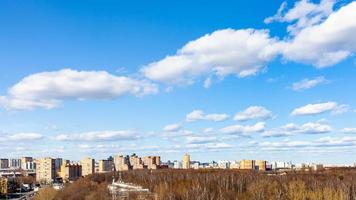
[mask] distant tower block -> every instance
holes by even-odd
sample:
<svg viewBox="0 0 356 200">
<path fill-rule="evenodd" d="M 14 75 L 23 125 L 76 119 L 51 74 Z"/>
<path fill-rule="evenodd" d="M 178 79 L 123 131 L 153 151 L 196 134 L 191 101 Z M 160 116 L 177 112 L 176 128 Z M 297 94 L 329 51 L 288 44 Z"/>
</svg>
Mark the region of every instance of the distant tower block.
<svg viewBox="0 0 356 200">
<path fill-rule="evenodd" d="M 189 154 L 185 154 L 183 157 L 183 169 L 189 169 L 190 167 L 190 155 Z"/>
</svg>

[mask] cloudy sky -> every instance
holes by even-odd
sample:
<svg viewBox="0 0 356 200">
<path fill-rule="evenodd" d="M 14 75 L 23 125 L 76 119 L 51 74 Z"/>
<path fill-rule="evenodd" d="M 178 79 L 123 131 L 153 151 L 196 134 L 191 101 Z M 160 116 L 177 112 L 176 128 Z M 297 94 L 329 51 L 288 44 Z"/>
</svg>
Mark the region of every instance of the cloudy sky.
<svg viewBox="0 0 356 200">
<path fill-rule="evenodd" d="M 6 0 L 0 2 L 0 157 L 39 156 L 59 156 L 75 160 L 85 156 L 91 156 L 97 159 L 116 154 L 136 153 L 140 155 L 160 154 L 163 160 L 180 159 L 185 152 L 191 153 L 193 160 L 209 161 L 214 160 L 237 160 L 245 158 L 302 162 L 355 163 L 356 143 L 356 36 L 356 2 L 343 0 L 299 1 L 271 1 L 262 5 L 260 0 L 240 1 L 151 1 L 28 1 Z"/>
</svg>

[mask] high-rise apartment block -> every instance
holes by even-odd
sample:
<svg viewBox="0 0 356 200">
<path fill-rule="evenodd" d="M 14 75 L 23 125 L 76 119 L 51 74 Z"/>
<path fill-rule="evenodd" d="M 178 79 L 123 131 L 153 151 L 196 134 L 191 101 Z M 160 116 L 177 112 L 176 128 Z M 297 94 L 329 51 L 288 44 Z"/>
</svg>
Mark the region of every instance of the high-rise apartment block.
<svg viewBox="0 0 356 200">
<path fill-rule="evenodd" d="M 0 169 L 5 169 L 9 168 L 9 159 L 2 158 L 4 159 L 0 159 Z"/>
<path fill-rule="evenodd" d="M 21 159 L 13 158 L 11 159 L 9 159 L 9 168 L 14 169 L 20 169 L 21 167 Z"/>
<path fill-rule="evenodd" d="M 81 160 L 80 163 L 82 167 L 82 176 L 85 176 L 95 173 L 95 160 L 91 158 L 85 158 Z"/>
<path fill-rule="evenodd" d="M 110 160 L 100 160 L 99 162 L 98 171 L 99 173 L 103 173 L 112 171 L 113 166 L 113 162 Z"/>
<path fill-rule="evenodd" d="M 259 171 L 266 171 L 266 164 L 267 162 L 263 160 L 257 160 L 256 163 L 256 169 Z"/>
<path fill-rule="evenodd" d="M 148 156 L 144 157 L 144 164 L 147 168 L 148 169 L 158 169 L 161 164 L 160 156 Z"/>
<path fill-rule="evenodd" d="M 26 170 L 33 170 L 35 169 L 35 165 L 33 161 L 33 158 L 31 157 L 22 157 L 21 160 L 21 169 Z"/>
<path fill-rule="evenodd" d="M 240 169 L 253 170 L 255 170 L 255 160 L 241 160 L 240 163 Z"/>
<path fill-rule="evenodd" d="M 185 154 L 183 157 L 183 169 L 189 169 L 190 167 L 190 155 L 189 154 Z"/>
<path fill-rule="evenodd" d="M 129 158 L 130 164 L 132 169 L 144 169 L 144 165 L 142 159 L 135 154 L 131 155 Z"/>
<path fill-rule="evenodd" d="M 74 181 L 78 179 L 78 178 L 82 176 L 82 166 L 78 164 L 63 163 L 60 168 L 59 177 L 61 177 L 64 182 Z"/>
<path fill-rule="evenodd" d="M 117 156 L 114 156 L 114 161 L 115 169 L 118 171 L 126 171 L 130 169 L 130 160 L 128 156 L 119 155 L 115 155 Z"/>
<path fill-rule="evenodd" d="M 55 163 L 55 159 L 53 159 L 48 157 L 46 158 L 35 159 L 36 167 L 36 179 L 38 182 L 45 183 L 50 183 L 54 180 L 56 176 Z"/>
</svg>

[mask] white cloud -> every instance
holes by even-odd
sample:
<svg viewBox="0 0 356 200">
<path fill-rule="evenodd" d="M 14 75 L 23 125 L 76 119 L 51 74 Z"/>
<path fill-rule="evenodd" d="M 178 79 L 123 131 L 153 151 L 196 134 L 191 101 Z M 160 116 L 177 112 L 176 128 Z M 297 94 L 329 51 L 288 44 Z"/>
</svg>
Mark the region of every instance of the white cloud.
<svg viewBox="0 0 356 200">
<path fill-rule="evenodd" d="M 356 2 L 352 2 L 333 12 L 324 20 L 316 20 L 314 24 L 314 18 L 310 19 L 304 27 L 304 25 L 300 27 L 301 29 L 295 36 L 288 40 L 281 42 L 280 50 L 284 59 L 291 61 L 299 62 L 313 65 L 319 68 L 331 66 L 343 60 L 354 53 L 356 50 L 356 37 L 353 36 L 356 31 L 356 21 L 354 20 L 356 17 Z M 313 20 L 313 24 L 309 22 Z M 326 0 L 321 2 L 327 2 Z"/>
<path fill-rule="evenodd" d="M 185 150 L 186 148 L 191 149 L 200 149 L 204 151 L 209 150 L 218 150 L 229 149 L 233 147 L 229 144 L 225 143 L 218 143 L 210 142 L 212 143 L 207 143 L 191 144 L 187 144 Z"/>
<path fill-rule="evenodd" d="M 349 133 L 356 134 L 356 128 L 345 128 L 340 131 L 344 133 Z"/>
<path fill-rule="evenodd" d="M 283 141 L 271 142 L 267 142 L 269 141 L 259 143 L 259 146 L 264 148 L 266 150 L 291 150 L 300 149 L 301 147 L 306 148 L 320 148 L 341 147 L 356 147 L 356 137 L 344 137 L 340 138 L 334 137 L 324 137 L 315 140 L 309 141 L 293 141 L 287 140 Z"/>
<path fill-rule="evenodd" d="M 205 84 L 206 87 L 210 86 L 212 76 L 217 76 L 222 78 L 228 75 L 236 75 L 239 77 L 244 77 L 253 75 L 261 71 L 264 67 L 266 63 L 273 59 L 277 52 L 271 47 L 276 43 L 275 39 L 270 37 L 267 30 L 261 30 L 245 29 L 241 30 L 226 29 L 222 30 L 218 30 L 188 43 L 173 56 L 169 56 L 159 61 L 151 63 L 143 68 L 141 71 L 146 77 L 152 80 L 164 82 L 170 84 L 189 84 L 202 77 L 207 78 Z"/>
<path fill-rule="evenodd" d="M 248 134 L 252 133 L 263 132 L 265 129 L 265 123 L 263 122 L 259 122 L 254 125 L 245 125 L 247 126 L 239 125 L 234 125 L 225 127 L 219 130 L 221 133 L 228 134 Z"/>
<path fill-rule="evenodd" d="M 210 114 L 206 114 L 201 110 L 193 110 L 193 111 L 187 114 L 186 117 L 186 121 L 191 122 L 199 120 L 206 120 L 210 121 L 219 122 L 227 120 L 229 117 L 229 115 L 225 114 L 215 114 L 217 113 Z"/>
<path fill-rule="evenodd" d="M 180 124 L 171 124 L 167 125 L 162 129 L 166 132 L 176 132 L 180 130 L 182 129 L 180 128 L 182 128 Z"/>
<path fill-rule="evenodd" d="M 16 133 L 14 134 L 10 134 L 4 135 L 0 137 L 0 142 L 17 141 L 23 141 L 21 142 L 32 140 L 38 140 L 43 138 L 43 135 L 38 133 Z"/>
<path fill-rule="evenodd" d="M 295 116 L 306 115 L 314 115 L 323 113 L 328 112 L 332 112 L 332 114 L 339 114 L 347 111 L 348 110 L 348 106 L 343 104 L 344 105 L 339 105 L 338 103 L 334 102 L 324 102 L 326 103 L 310 104 L 294 109 L 291 114 L 291 115 Z"/>
<path fill-rule="evenodd" d="M 57 135 L 54 139 L 58 141 L 106 141 L 127 140 L 134 140 L 139 138 L 140 137 L 136 132 L 129 130 L 123 130 L 121 131 L 99 131 L 87 132 L 76 134 L 63 134 Z"/>
<path fill-rule="evenodd" d="M 207 114 L 205 117 L 206 120 L 210 121 L 219 122 L 224 121 L 229 118 L 229 115 L 225 114 Z"/>
<path fill-rule="evenodd" d="M 329 102 L 313 104 L 309 104 L 295 109 L 292 111 L 291 115 L 295 116 L 304 115 L 314 115 L 323 113 L 327 112 L 331 112 L 333 114 L 340 114 L 348 111 L 349 106 L 344 104 L 340 105 L 339 104 L 335 102 L 329 101 Z"/>
<path fill-rule="evenodd" d="M 287 27 L 288 32 L 292 34 L 296 34 L 302 29 L 319 23 L 333 13 L 333 8 L 336 0 L 321 0 L 319 4 L 312 3 L 308 0 L 302 0 L 296 2 L 292 8 L 287 11 L 285 10 L 287 7 L 287 3 L 285 2 L 282 3 L 275 16 L 266 18 L 264 23 L 270 23 L 274 21 L 281 22 L 293 23 Z"/>
<path fill-rule="evenodd" d="M 214 128 L 208 127 L 210 128 L 205 128 L 203 131 L 203 133 L 210 133 L 214 132 Z"/>
<path fill-rule="evenodd" d="M 320 121 L 318 122 L 310 122 L 299 125 L 292 123 L 287 124 L 278 128 L 269 131 L 265 131 L 262 135 L 262 136 L 267 137 L 276 137 L 291 136 L 301 134 L 322 134 L 331 132 L 333 130 L 331 126 L 327 124 Z"/>
<path fill-rule="evenodd" d="M 9 109 L 32 109 L 39 107 L 49 109 L 54 108 L 59 106 L 63 100 L 78 100 L 101 99 L 114 99 L 123 95 L 128 95 L 141 96 L 149 94 L 153 94 L 158 92 L 157 86 L 147 81 L 133 79 L 128 77 L 112 75 L 104 71 L 78 71 L 70 69 L 62 69 L 62 70 L 50 72 L 45 72 L 29 75 L 8 90 L 7 96 L 0 96 L 0 104 Z"/>
<path fill-rule="evenodd" d="M 295 91 L 299 91 L 312 88 L 316 86 L 321 84 L 329 82 L 322 76 L 311 79 L 304 79 L 298 82 L 293 83 L 292 85 L 292 89 Z"/>
<path fill-rule="evenodd" d="M 208 143 L 215 142 L 217 140 L 216 137 L 212 137 L 200 136 L 188 136 L 187 138 L 186 136 L 187 143 L 192 144 L 199 144 Z"/>
<path fill-rule="evenodd" d="M 234 120 L 240 121 L 244 121 L 254 119 L 264 120 L 268 119 L 272 117 L 272 112 L 265 108 L 261 106 L 251 106 L 249 107 L 243 111 L 240 112 L 235 115 Z"/>
<path fill-rule="evenodd" d="M 239 30 L 229 29 L 219 30 L 187 43 L 187 44 L 177 51 L 175 55 L 168 56 L 161 60 L 149 64 L 141 69 L 144 76 L 152 80 L 163 82 L 169 84 L 191 84 L 198 80 L 204 80 L 204 86 L 207 87 L 211 86 L 213 76 L 221 79 L 229 75 L 236 75 L 239 77 L 244 77 L 254 75 L 263 70 L 269 62 L 280 54 L 285 60 L 301 63 L 311 64 L 317 67 L 322 67 L 331 66 L 345 59 L 356 51 L 356 37 L 353 36 L 356 31 L 356 2 L 352 2 L 334 11 L 335 0 L 322 0 L 318 5 L 307 0 L 303 0 L 296 3 L 292 9 L 286 10 L 286 5 L 284 2 L 275 17 L 268 18 L 264 21 L 268 22 L 277 21 L 291 23 L 288 27 L 288 33 L 282 40 L 271 37 L 268 30 L 243 29 Z"/>
</svg>

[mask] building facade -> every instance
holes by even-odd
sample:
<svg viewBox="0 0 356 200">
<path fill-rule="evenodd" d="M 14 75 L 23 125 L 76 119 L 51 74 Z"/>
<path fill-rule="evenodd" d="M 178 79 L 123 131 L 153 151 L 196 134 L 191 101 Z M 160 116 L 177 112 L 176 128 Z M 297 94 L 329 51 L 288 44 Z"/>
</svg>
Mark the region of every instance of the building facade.
<svg viewBox="0 0 356 200">
<path fill-rule="evenodd" d="M 130 169 L 130 160 L 128 156 L 118 155 L 117 154 L 114 158 L 114 162 L 115 168 L 117 171 L 126 171 Z"/>
<path fill-rule="evenodd" d="M 55 163 L 55 159 L 53 159 L 48 157 L 46 158 L 42 158 L 38 159 L 35 161 L 36 165 L 36 181 L 40 183 L 46 183 L 44 184 L 52 183 L 53 181 L 56 177 Z"/>
<path fill-rule="evenodd" d="M 99 173 L 103 173 L 112 171 L 113 166 L 113 162 L 110 160 L 100 160 L 99 162 L 98 171 Z"/>
<path fill-rule="evenodd" d="M 183 160 L 182 165 L 183 169 L 189 169 L 190 167 L 190 155 L 188 154 L 186 154 L 183 156 Z"/>
<path fill-rule="evenodd" d="M 2 195 L 6 195 L 8 192 L 8 183 L 7 178 L 1 177 L 0 178 L 0 198 Z"/>
<path fill-rule="evenodd" d="M 145 165 L 147 169 L 158 169 L 161 164 L 160 156 L 145 156 L 144 159 L 144 165 Z"/>
<path fill-rule="evenodd" d="M 266 164 L 267 162 L 263 160 L 257 160 L 256 163 L 256 169 L 259 171 L 266 171 Z"/>
<path fill-rule="evenodd" d="M 82 175 L 82 166 L 78 164 L 75 164 L 63 163 L 61 167 L 60 168 L 59 177 L 61 177 L 64 182 L 74 181 L 81 177 Z"/>
<path fill-rule="evenodd" d="M 80 163 L 82 167 L 82 176 L 85 176 L 95 173 L 95 160 L 91 158 L 85 158 L 81 160 Z"/>
<path fill-rule="evenodd" d="M 20 169 L 21 167 L 21 159 L 13 158 L 11 159 L 9 159 L 9 168 L 14 169 Z"/>
<path fill-rule="evenodd" d="M 31 157 L 22 157 L 21 160 L 21 169 L 26 170 L 33 170 L 35 169 L 35 165 L 33 161 L 33 158 Z"/>
<path fill-rule="evenodd" d="M 255 170 L 255 160 L 241 160 L 240 163 L 240 169 L 247 170 Z"/>
<path fill-rule="evenodd" d="M 8 169 L 9 167 L 9 159 L 2 158 L 4 159 L 0 159 L 0 169 Z"/>
</svg>

